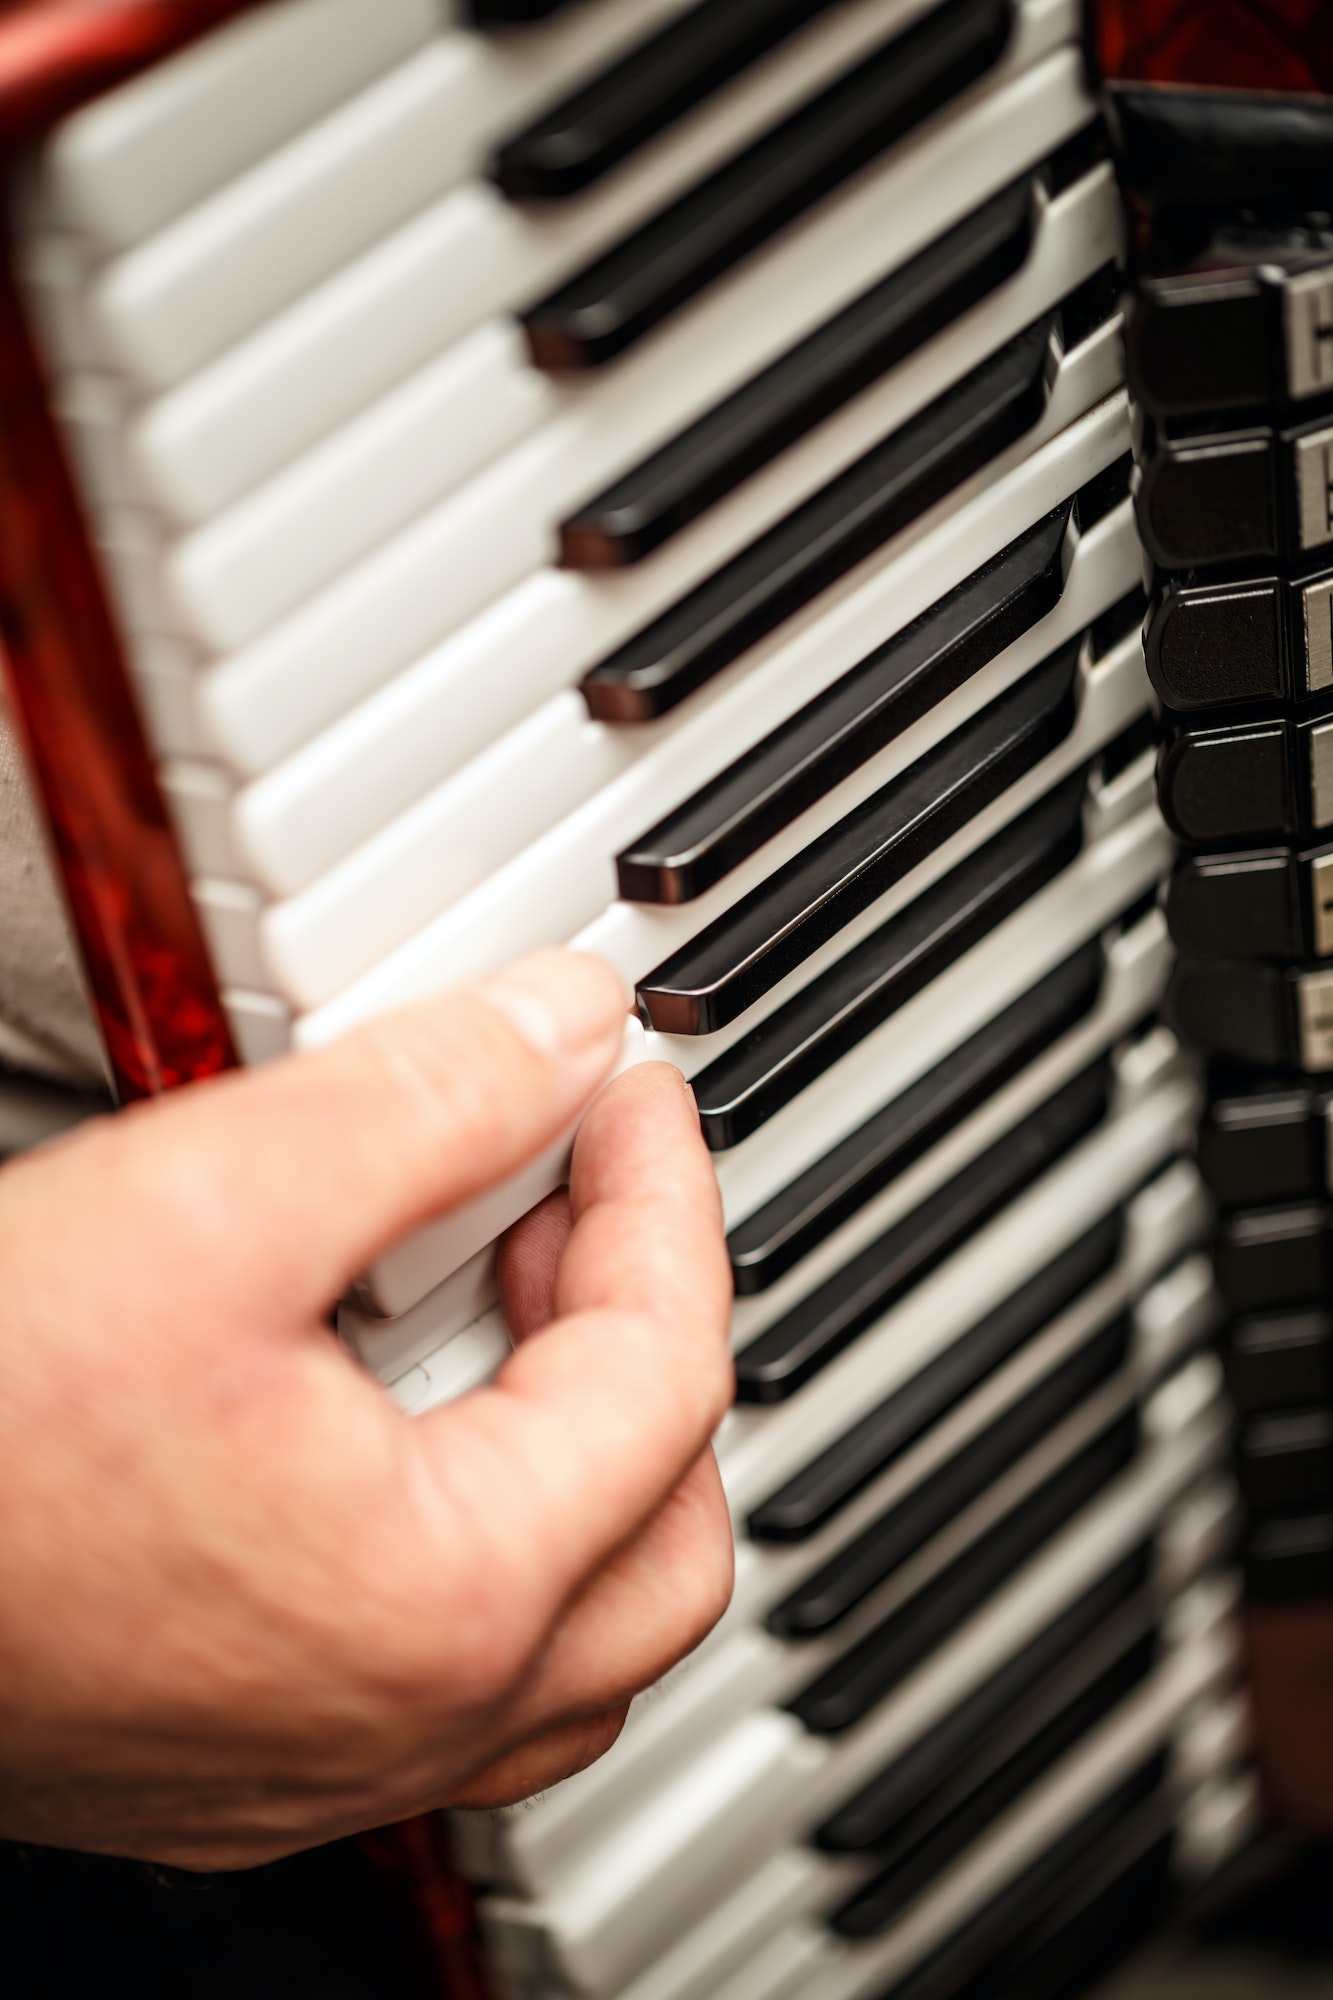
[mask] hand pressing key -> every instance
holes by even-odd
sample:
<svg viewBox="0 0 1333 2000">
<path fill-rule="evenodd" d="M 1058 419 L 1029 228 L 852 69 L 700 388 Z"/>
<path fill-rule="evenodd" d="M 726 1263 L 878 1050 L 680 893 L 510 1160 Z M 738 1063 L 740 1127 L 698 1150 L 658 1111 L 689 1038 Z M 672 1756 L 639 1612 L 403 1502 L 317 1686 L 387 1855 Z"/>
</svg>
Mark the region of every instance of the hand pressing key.
<svg viewBox="0 0 1333 2000">
<path fill-rule="evenodd" d="M 616 978 L 591 958 L 545 952 L 473 988 L 379 1023 L 322 1052 L 219 1080 L 91 1126 L 0 1171 L 0 1835 L 210 1869 L 243 1866 L 434 1806 L 515 1800 L 583 1766 L 615 1740 L 629 1699 L 693 1647 L 722 1613 L 731 1587 L 731 1535 L 709 1439 L 730 1399 L 729 1285 L 717 1189 L 689 1093 L 674 1069 L 645 1064 L 602 1091 L 582 1124 L 569 1187 L 513 1230 L 501 1254 L 504 1299 L 519 1345 L 494 1385 L 421 1419 L 407 1419 L 325 1326 L 330 1303 L 391 1241 L 505 1176 L 551 1143 L 612 1068 L 626 1007 Z"/>
</svg>

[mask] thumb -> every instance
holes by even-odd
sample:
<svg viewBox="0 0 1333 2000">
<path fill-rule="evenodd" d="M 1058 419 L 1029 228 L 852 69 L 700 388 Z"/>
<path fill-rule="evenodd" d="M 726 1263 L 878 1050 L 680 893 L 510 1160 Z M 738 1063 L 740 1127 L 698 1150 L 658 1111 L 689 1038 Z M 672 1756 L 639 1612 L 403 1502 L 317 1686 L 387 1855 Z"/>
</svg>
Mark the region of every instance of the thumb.
<svg viewBox="0 0 1333 2000">
<path fill-rule="evenodd" d="M 325 1049 L 291 1056 L 253 1072 L 233 1074 L 110 1120 L 101 1141 L 116 1149 L 113 1186 L 171 1227 L 175 1253 L 227 1265 L 219 1275 L 251 1313 L 273 1300 L 284 1317 L 320 1315 L 360 1271 L 399 1237 L 503 1179 L 555 1141 L 605 1080 L 620 1049 L 628 1002 L 617 976 L 598 959 L 562 951 L 536 953 L 478 984 L 372 1023 Z"/>
</svg>

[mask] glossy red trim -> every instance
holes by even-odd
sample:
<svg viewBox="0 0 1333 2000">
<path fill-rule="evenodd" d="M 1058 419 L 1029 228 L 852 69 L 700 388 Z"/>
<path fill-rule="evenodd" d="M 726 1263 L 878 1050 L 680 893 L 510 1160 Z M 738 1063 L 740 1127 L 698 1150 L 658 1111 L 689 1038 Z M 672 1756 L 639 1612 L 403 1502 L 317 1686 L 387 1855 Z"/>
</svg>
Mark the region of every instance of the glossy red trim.
<svg viewBox="0 0 1333 2000">
<path fill-rule="evenodd" d="M 102 588 L 10 268 L 0 273 L 0 625 L 6 669 L 116 1081 L 125 1097 L 147 1094 L 218 1072 L 235 1061 L 231 1039 Z"/>
<path fill-rule="evenodd" d="M 1093 49 L 1098 70 L 1104 79 L 1265 92 L 1326 93 L 1333 90 L 1333 14 L 1322 0 L 1091 0 Z"/>
<path fill-rule="evenodd" d="M 152 63 L 251 4 L 251 0 L 14 0 L 0 7 L 0 144 L 9 147 L 32 140 L 54 120 L 97 93 Z"/>
</svg>

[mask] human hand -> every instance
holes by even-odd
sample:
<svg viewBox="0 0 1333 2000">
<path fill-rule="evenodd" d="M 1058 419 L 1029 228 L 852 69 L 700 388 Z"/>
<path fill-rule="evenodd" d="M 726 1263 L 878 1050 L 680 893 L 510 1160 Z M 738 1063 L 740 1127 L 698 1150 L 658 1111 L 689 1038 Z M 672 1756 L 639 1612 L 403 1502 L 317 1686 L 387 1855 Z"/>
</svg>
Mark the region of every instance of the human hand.
<svg viewBox="0 0 1333 2000">
<path fill-rule="evenodd" d="M 205 1868 L 243 1866 L 441 1804 L 493 1804 L 527 1795 L 590 1761 L 615 1739 L 628 1701 L 699 1641 L 724 1609 L 731 1583 L 731 1533 L 709 1440 L 730 1399 L 729 1282 L 716 1185 L 688 1091 L 674 1069 L 644 1064 L 602 1091 L 582 1125 L 568 1194 L 554 1197 L 512 1231 L 501 1253 L 502 1293 L 519 1346 L 494 1385 L 422 1418 L 408 1419 L 327 1331 L 328 1306 L 389 1242 L 503 1177 L 550 1144 L 612 1067 L 626 1006 L 615 978 L 595 960 L 547 952 L 475 987 L 375 1025 L 322 1052 L 224 1078 L 94 1124 L 0 1171 L 0 1835 Z"/>
</svg>

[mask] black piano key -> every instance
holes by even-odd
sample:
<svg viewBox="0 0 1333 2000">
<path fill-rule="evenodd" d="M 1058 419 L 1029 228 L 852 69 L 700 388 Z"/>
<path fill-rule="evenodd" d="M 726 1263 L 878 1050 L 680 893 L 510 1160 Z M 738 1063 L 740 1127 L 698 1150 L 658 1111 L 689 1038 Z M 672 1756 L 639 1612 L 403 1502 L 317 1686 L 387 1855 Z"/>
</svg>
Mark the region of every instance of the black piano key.
<svg viewBox="0 0 1333 2000">
<path fill-rule="evenodd" d="M 685 1035 L 713 1032 L 739 1016 L 1065 739 L 1076 720 L 1079 642 L 1075 640 L 820 836 L 638 983 L 639 1010 L 652 1028 Z"/>
<path fill-rule="evenodd" d="M 1319 1408 L 1293 1411 L 1269 1412 L 1251 1419 L 1241 1427 L 1236 1457 L 1237 1474 L 1243 1498 L 1251 1514 L 1301 1514 L 1333 1509 L 1333 1409 Z"/>
<path fill-rule="evenodd" d="M 1308 1202 L 1239 1211 L 1223 1216 L 1218 1229 L 1215 1258 L 1218 1283 L 1232 1313 L 1251 1313 L 1264 1308 L 1322 1302 L 1333 1289 L 1333 1228 L 1328 1207 L 1324 1203 Z"/>
<path fill-rule="evenodd" d="M 1062 554 L 1071 511 L 1067 505 L 1049 516 L 884 646 L 874 652 L 617 856 L 618 892 L 625 899 L 676 905 L 700 895 L 1054 610 L 1063 590 Z"/>
<path fill-rule="evenodd" d="M 1069 864 L 1081 849 L 1086 780 L 1080 771 L 859 944 L 692 1079 L 705 1141 L 717 1152 L 741 1142 Z"/>
<path fill-rule="evenodd" d="M 463 11 L 466 19 L 480 26 L 498 26 L 527 23 L 548 18 L 571 5 L 573 0 L 463 0 Z"/>
<path fill-rule="evenodd" d="M 580 688 L 594 718 L 618 722 L 646 721 L 667 712 L 1028 430 L 1041 416 L 1047 396 L 1046 369 L 1052 321 L 1030 329 L 750 544 L 586 674 Z"/>
<path fill-rule="evenodd" d="M 1325 1094 L 1301 1083 L 1265 1081 L 1243 1092 L 1225 1089 L 1208 1104 L 1200 1124 L 1197 1145 L 1199 1167 L 1214 1197 L 1225 1207 L 1257 1206 L 1305 1196 L 1320 1196 L 1326 1191 L 1325 1160 L 1327 1147 Z"/>
<path fill-rule="evenodd" d="M 831 0 L 704 0 L 550 109 L 499 148 L 491 167 L 491 178 L 513 199 L 559 199 L 580 191 L 830 6 Z"/>
<path fill-rule="evenodd" d="M 832 1926 L 846 1938 L 869 1938 L 885 1930 L 896 1917 L 1031 1787 L 1037 1784 L 1068 1752 L 1146 1681 L 1154 1663 L 1154 1641 L 1150 1634 L 1129 1647 L 1089 1685 L 1072 1692 L 1067 1704 L 998 1770 L 988 1775 L 946 1820 L 893 1860 L 835 1914 Z"/>
<path fill-rule="evenodd" d="M 742 1296 L 763 1291 L 1043 1052 L 1085 1018 L 1095 1005 L 1102 986 L 1104 958 L 1100 940 L 1094 940 L 1042 979 L 728 1233 L 728 1248 L 737 1290 Z"/>
<path fill-rule="evenodd" d="M 1184 1040 L 1208 1054 L 1268 1068 L 1294 1068 L 1316 1075 L 1333 1069 L 1333 995 L 1324 972 L 1235 960 L 1181 959 L 1173 970 L 1163 1005 L 1167 1019 Z"/>
<path fill-rule="evenodd" d="M 1012 33 L 1012 0 L 950 0 L 838 79 L 523 315 L 531 356 L 540 368 L 594 367 L 619 353 L 911 130 L 994 64 Z"/>
<path fill-rule="evenodd" d="M 1163 1796 L 1170 1762 L 1166 1749 L 1144 1758 L 1137 1768 L 975 1913 L 953 1928 L 923 1963 L 892 1983 L 892 2000 L 1006 2000 L 1039 2000 L 1025 1970 L 1016 1983 L 1010 1983 L 1011 1968 L 1022 1964 L 1027 1937 L 1042 1930 L 1042 1921 L 1061 1900 L 1105 1878 L 1109 1858 L 1140 1849 L 1146 1836 L 1157 1835 L 1164 1846 L 1171 1822 L 1169 1798 Z M 1094 1978 L 1117 1963 L 1115 1949 L 1093 1971 Z M 1146 1931 L 1140 1918 L 1130 1935 L 1141 1942 Z M 1071 1991 L 1057 1989 L 1058 2000 L 1072 2000 Z M 1128 1821 L 1137 1837 L 1126 1841 Z"/>
<path fill-rule="evenodd" d="M 1223 1349 L 1229 1391 L 1235 1408 L 1244 1416 L 1290 1408 L 1333 1407 L 1333 1314 L 1323 1307 L 1243 1316 L 1231 1322 Z"/>
<path fill-rule="evenodd" d="M 1031 245 L 1036 176 L 1008 189 L 858 299 L 577 510 L 561 526 L 561 560 L 570 568 L 601 569 L 638 562 L 977 302 L 1020 267 Z"/>
<path fill-rule="evenodd" d="M 1328 889 L 1312 886 L 1326 877 L 1326 868 L 1316 878 L 1310 859 L 1280 848 L 1256 852 L 1182 857 L 1174 869 L 1167 890 L 1166 915 L 1172 937 L 1182 952 L 1199 955 L 1291 960 L 1322 954 L 1329 943 L 1327 919 L 1315 923 Z M 1320 900 L 1314 913 L 1309 907 L 1313 895 Z"/>
<path fill-rule="evenodd" d="M 1180 1899 L 1173 1863 L 1175 1845 L 1173 1801 L 1141 1774 L 1126 1791 L 1117 1793 L 1104 1822 L 1108 1829 L 1088 1854 L 1080 1848 L 1052 1898 L 1044 1883 L 1026 1906 L 1022 1928 L 959 1987 L 946 1964 L 941 1970 L 948 1985 L 920 1988 L 908 2000 L 969 2000 L 1074 2000 L 1101 1987 L 1167 1923 Z M 1151 1774 L 1165 1771 L 1160 1759 L 1147 1769 Z"/>
<path fill-rule="evenodd" d="M 837 1442 L 812 1461 L 753 1511 L 746 1524 L 752 1540 L 790 1545 L 808 1538 L 1038 1333 L 1111 1269 L 1121 1251 L 1124 1217 L 1118 1213 L 1103 1220 L 920 1371 Z"/>
<path fill-rule="evenodd" d="M 743 1404 L 772 1404 L 785 1400 L 847 1347 L 868 1326 L 1091 1131 L 1104 1117 L 1109 1097 L 1110 1069 L 1104 1061 L 1083 1072 L 935 1193 L 743 1348 L 736 1357 L 737 1399 Z"/>
<path fill-rule="evenodd" d="M 775 1635 L 790 1639 L 808 1638 L 828 1632 L 1037 1444 L 1097 1388 L 1104 1384 L 1126 1363 L 1132 1333 L 1127 1315 L 1100 1331 L 960 1452 L 841 1550 L 768 1615 L 767 1626 Z"/>
<path fill-rule="evenodd" d="M 1151 1571 L 1152 1545 L 1147 1542 L 1127 1556 L 1010 1658 L 1000 1664 L 976 1690 L 885 1767 L 820 1830 L 819 1843 L 832 1851 L 850 1851 L 889 1842 L 948 1787 L 962 1785 L 990 1742 L 1009 1727 L 1012 1715 L 1034 1688 L 1055 1674 L 1116 1614 L 1151 1622 L 1152 1606 L 1145 1589 Z"/>
<path fill-rule="evenodd" d="M 838 1734 L 858 1722 L 1068 1523 L 1073 1516 L 1131 1464 L 1138 1448 L 1138 1416 L 1130 1412 L 1116 1421 L 931 1582 L 787 1704 L 813 1734 Z"/>
<path fill-rule="evenodd" d="M 1333 1600 L 1333 1511 L 1256 1522 L 1247 1530 L 1243 1559 L 1247 1598 L 1262 1603 L 1288 1603 Z"/>
<path fill-rule="evenodd" d="M 1197 846 L 1317 834 L 1333 825 L 1333 713 L 1326 701 L 1308 716 L 1258 711 L 1242 720 L 1211 715 L 1168 730 L 1159 767 L 1159 794 L 1164 816 L 1182 839 Z"/>
</svg>

